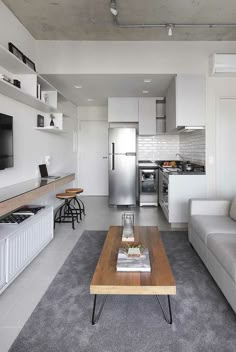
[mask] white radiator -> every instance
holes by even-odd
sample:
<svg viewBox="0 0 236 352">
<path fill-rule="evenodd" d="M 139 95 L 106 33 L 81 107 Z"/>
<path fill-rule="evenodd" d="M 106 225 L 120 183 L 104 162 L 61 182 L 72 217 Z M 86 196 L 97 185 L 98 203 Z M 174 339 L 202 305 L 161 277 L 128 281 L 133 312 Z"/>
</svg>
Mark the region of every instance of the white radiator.
<svg viewBox="0 0 236 352">
<path fill-rule="evenodd" d="M 0 241 L 0 290 L 6 283 L 6 265 L 5 261 L 6 261 L 5 245 L 6 241 L 5 240 L 1 240 L 3 241 Z"/>
<path fill-rule="evenodd" d="M 14 225 L 14 231 L 5 239 L 6 245 L 6 266 L 6 284 L 8 284 L 24 269 L 45 246 L 53 239 L 53 207 L 48 207 L 37 214 L 28 219 L 20 225 Z M 0 288 L 1 290 L 1 283 Z"/>
</svg>

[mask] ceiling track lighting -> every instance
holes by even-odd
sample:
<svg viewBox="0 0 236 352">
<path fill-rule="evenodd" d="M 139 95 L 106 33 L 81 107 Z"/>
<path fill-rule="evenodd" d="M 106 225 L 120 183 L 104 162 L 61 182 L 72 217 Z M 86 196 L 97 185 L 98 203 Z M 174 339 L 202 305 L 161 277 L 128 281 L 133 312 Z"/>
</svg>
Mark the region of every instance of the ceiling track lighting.
<svg viewBox="0 0 236 352">
<path fill-rule="evenodd" d="M 170 24 L 167 26 L 168 32 L 168 36 L 172 36 L 173 34 L 173 26 L 174 25 Z"/>
<path fill-rule="evenodd" d="M 190 24 L 183 23 L 173 24 L 175 23 L 169 24 L 123 24 L 118 21 L 118 20 L 117 0 L 111 0 L 110 6 L 110 10 L 113 16 L 114 20 L 114 24 L 120 28 L 162 28 L 167 29 L 167 33 L 169 37 L 173 35 L 173 28 L 234 28 L 236 27 L 236 23 L 224 23 L 218 24 L 214 23 L 204 24 L 194 24 L 188 23 Z"/>
</svg>

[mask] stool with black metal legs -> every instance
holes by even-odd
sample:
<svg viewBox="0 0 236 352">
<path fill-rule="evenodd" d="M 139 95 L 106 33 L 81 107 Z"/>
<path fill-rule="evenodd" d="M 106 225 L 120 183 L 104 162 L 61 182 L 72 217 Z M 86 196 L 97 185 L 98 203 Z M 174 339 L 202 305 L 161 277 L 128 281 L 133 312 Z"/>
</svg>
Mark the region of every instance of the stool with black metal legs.
<svg viewBox="0 0 236 352">
<path fill-rule="evenodd" d="M 82 214 L 85 215 L 86 215 L 85 210 L 85 206 L 83 202 L 78 196 L 79 194 L 83 193 L 83 189 L 81 188 L 68 188 L 70 189 L 66 189 L 66 193 L 72 194 L 71 193 L 77 194 L 75 198 L 71 200 L 71 203 L 74 203 L 75 206 L 77 202 L 78 208 L 78 210 L 80 214 L 80 220 L 82 220 Z"/>
<path fill-rule="evenodd" d="M 56 194 L 56 198 L 64 200 L 64 202 L 58 209 L 55 214 L 54 219 L 54 229 L 56 223 L 70 223 L 72 224 L 72 228 L 75 229 L 74 225 L 75 221 L 79 222 L 78 219 L 78 215 L 79 215 L 77 210 L 71 203 L 71 202 L 75 197 L 76 199 L 76 193 L 64 193 Z"/>
</svg>

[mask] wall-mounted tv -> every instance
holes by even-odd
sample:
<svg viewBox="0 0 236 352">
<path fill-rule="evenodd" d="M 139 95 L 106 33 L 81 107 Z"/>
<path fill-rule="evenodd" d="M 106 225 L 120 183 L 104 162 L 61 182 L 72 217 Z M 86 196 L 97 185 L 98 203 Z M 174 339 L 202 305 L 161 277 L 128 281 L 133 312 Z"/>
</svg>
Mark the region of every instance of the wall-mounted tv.
<svg viewBox="0 0 236 352">
<path fill-rule="evenodd" d="M 7 168 L 13 167 L 13 117 L 11 116 L 0 113 L 0 170 Z"/>
</svg>

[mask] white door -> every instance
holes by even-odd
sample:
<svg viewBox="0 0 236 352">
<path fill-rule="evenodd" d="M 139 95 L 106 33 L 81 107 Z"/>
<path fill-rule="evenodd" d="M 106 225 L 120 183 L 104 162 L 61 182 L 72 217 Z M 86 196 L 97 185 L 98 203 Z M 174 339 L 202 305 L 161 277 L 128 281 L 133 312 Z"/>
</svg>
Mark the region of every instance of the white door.
<svg viewBox="0 0 236 352">
<path fill-rule="evenodd" d="M 219 106 L 219 117 L 217 129 L 217 137 L 218 141 L 217 146 L 217 185 L 217 192 L 220 197 L 232 198 L 232 197 L 236 196 L 236 181 L 235 177 L 236 173 L 236 160 L 235 156 L 236 148 L 236 99 L 220 99 Z"/>
<path fill-rule="evenodd" d="M 79 186 L 83 188 L 85 195 L 96 195 L 101 196 L 108 195 L 108 123 L 105 121 L 81 121 L 80 128 L 79 146 L 80 152 L 79 171 L 78 169 Z"/>
</svg>

